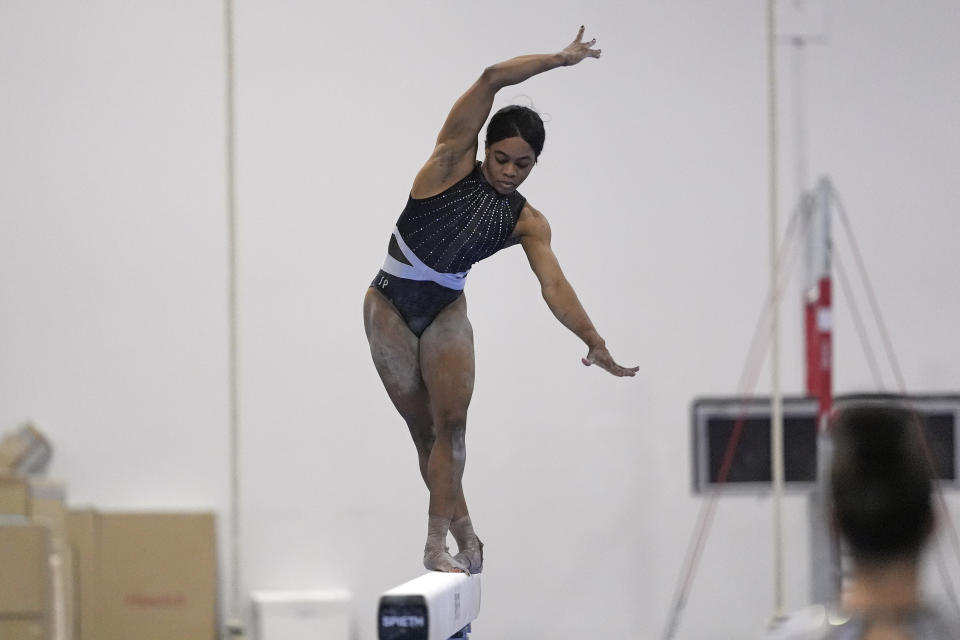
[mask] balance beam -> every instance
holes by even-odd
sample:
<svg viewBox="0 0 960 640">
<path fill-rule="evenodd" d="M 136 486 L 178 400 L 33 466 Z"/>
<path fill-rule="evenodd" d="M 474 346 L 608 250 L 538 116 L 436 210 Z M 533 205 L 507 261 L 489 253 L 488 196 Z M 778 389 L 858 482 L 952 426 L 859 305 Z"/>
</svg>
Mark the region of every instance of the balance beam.
<svg viewBox="0 0 960 640">
<path fill-rule="evenodd" d="M 480 575 L 468 575 L 459 573 L 430 572 L 387 591 L 380 597 L 378 609 L 378 640 L 448 640 L 452 638 L 466 638 L 470 630 L 470 623 L 479 615 L 481 595 Z"/>
</svg>

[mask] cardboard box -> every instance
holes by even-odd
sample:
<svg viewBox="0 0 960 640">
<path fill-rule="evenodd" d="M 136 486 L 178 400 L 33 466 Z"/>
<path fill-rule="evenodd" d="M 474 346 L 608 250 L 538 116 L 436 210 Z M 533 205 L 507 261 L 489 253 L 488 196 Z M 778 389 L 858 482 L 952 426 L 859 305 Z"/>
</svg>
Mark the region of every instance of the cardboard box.
<svg viewBox="0 0 960 640">
<path fill-rule="evenodd" d="M 25 479 L 17 475 L 0 472 L 0 515 L 6 515 L 29 516 L 31 511 L 29 487 Z"/>
<path fill-rule="evenodd" d="M 51 566 L 50 562 L 51 546 L 49 529 L 41 525 L 27 524 L 1 524 L 0 529 L 0 632 L 0 638 L 24 638 L 32 640 L 48 640 L 50 631 Z"/>
<path fill-rule="evenodd" d="M 27 481 L 30 497 L 31 522 L 49 527 L 51 534 L 51 558 L 52 590 L 50 606 L 50 635 L 53 640 L 74 640 L 75 616 L 72 556 L 67 540 L 67 523 L 66 488 L 64 483 L 43 478 L 29 477 Z"/>
<path fill-rule="evenodd" d="M 66 518 L 68 545 L 72 556 L 73 588 L 73 608 L 75 613 L 73 619 L 73 636 L 75 640 L 94 640 L 99 637 L 97 627 L 97 547 L 99 518 L 94 510 L 69 510 Z"/>
<path fill-rule="evenodd" d="M 0 471 L 40 474 L 45 470 L 52 456 L 52 448 L 48 439 L 30 422 L 24 422 L 15 432 L 6 434 L 0 441 Z"/>
<path fill-rule="evenodd" d="M 51 640 L 74 640 L 75 616 L 72 554 L 64 542 L 53 541 L 50 555 L 51 589 L 51 595 L 49 604 L 50 636 Z"/>
<path fill-rule="evenodd" d="M 0 639 L 5 640 L 44 640 L 46 637 L 45 625 L 42 617 L 32 616 L 24 616 L 22 617 L 0 617 Z"/>
<path fill-rule="evenodd" d="M 66 504 L 66 487 L 64 483 L 43 478 L 30 477 L 27 481 L 29 493 L 30 513 L 31 518 L 34 523 L 48 525 L 53 535 L 55 544 L 65 543 L 67 510 Z"/>
<path fill-rule="evenodd" d="M 210 514 L 100 513 L 87 511 L 70 513 L 68 518 L 72 549 L 78 555 L 74 566 L 78 572 L 80 623 L 78 640 L 215 640 L 217 636 L 216 619 L 216 553 L 214 516 Z"/>
</svg>

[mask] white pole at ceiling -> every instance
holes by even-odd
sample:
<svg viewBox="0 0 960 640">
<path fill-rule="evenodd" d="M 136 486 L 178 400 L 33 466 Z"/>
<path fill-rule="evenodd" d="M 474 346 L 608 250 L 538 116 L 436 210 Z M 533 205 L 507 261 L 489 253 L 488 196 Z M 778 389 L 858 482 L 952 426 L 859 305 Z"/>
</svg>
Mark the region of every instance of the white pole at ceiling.
<svg viewBox="0 0 960 640">
<path fill-rule="evenodd" d="M 241 598 L 242 591 L 240 517 L 240 425 L 239 398 L 237 261 L 236 170 L 235 92 L 233 0 L 224 0 L 225 70 L 225 131 L 227 246 L 228 364 L 230 510 L 229 515 L 230 582 L 229 600 L 227 604 L 227 626 L 232 635 L 242 635 Z"/>
<path fill-rule="evenodd" d="M 767 0 L 768 133 L 769 155 L 768 163 L 769 201 L 769 234 L 771 313 L 771 459 L 773 482 L 774 534 L 774 618 L 781 618 L 784 613 L 784 589 L 782 501 L 784 479 L 783 460 L 783 430 L 782 397 L 780 382 L 780 319 L 779 264 L 777 252 L 779 241 L 778 216 L 778 169 L 776 65 L 776 0 Z"/>
</svg>

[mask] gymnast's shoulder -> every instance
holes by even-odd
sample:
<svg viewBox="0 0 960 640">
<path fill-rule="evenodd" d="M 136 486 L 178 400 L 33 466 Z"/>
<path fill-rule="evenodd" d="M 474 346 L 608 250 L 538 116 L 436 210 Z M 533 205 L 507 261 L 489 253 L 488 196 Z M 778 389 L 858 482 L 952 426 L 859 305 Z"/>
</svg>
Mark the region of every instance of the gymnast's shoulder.
<svg viewBox="0 0 960 640">
<path fill-rule="evenodd" d="M 520 240 L 528 238 L 544 239 L 549 242 L 551 234 L 550 225 L 545 216 L 528 202 L 526 202 L 520 212 L 513 235 L 513 239 Z"/>
</svg>

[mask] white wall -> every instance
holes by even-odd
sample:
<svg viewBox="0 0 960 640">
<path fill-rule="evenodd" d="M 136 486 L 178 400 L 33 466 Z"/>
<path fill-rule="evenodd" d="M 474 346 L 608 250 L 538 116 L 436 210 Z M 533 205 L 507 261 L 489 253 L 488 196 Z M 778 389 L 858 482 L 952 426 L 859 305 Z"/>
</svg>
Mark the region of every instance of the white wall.
<svg viewBox="0 0 960 640">
<path fill-rule="evenodd" d="M 522 191 L 553 223 L 555 251 L 617 359 L 642 366 L 636 379 L 617 380 L 579 364 L 583 346 L 550 317 L 519 248 L 477 266 L 467 289 L 478 352 L 465 488 L 487 556 L 479 638 L 637 637 L 660 635 L 702 500 L 690 494 L 688 403 L 697 395 L 735 393 L 768 281 L 765 3 L 759 0 L 656 2 L 316 3 L 287 1 L 236 5 L 243 570 L 245 589 L 347 587 L 354 592 L 361 639 L 372 639 L 376 596 L 419 571 L 426 501 L 413 449 L 371 366 L 359 318 L 362 293 L 381 262 L 390 229 L 448 108 L 485 65 L 511 56 L 561 48 L 583 22 L 605 55 L 502 91 L 496 106 L 527 96 L 550 117 L 545 154 Z M 210 508 L 228 516 L 227 343 L 223 13 L 221 3 L 33 2 L 6 0 L 0 14 L 0 429 L 33 417 L 56 444 L 53 474 L 69 482 L 71 502 L 109 509 Z M 809 179 L 829 173 L 845 200 L 910 391 L 960 390 L 958 236 L 953 230 L 960 176 L 960 10 L 954 1 L 849 0 L 829 3 L 829 42 L 806 50 Z M 732 496 L 721 501 L 677 638 L 742 638 L 758 632 L 773 610 L 770 500 Z M 874 386 L 842 290 L 837 292 L 836 391 L 869 390 Z M 787 607 L 805 604 L 807 591 L 805 500 L 787 499 Z M 780 69 L 782 229 L 795 194 L 790 49 L 782 47 Z M 797 277 L 784 304 L 783 388 L 799 394 L 803 384 Z M 851 273 L 853 256 L 841 241 L 839 249 Z M 765 370 L 756 391 L 769 389 Z"/>
</svg>

